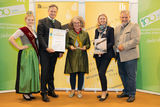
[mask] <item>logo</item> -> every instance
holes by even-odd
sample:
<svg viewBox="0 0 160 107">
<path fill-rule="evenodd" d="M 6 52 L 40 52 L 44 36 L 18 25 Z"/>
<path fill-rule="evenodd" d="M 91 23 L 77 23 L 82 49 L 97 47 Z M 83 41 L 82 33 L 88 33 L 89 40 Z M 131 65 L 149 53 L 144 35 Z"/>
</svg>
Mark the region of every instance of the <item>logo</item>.
<svg viewBox="0 0 160 107">
<path fill-rule="evenodd" d="M 42 5 L 40 4 L 38 4 L 38 8 L 42 8 Z"/>
<path fill-rule="evenodd" d="M 158 11 L 155 11 L 152 13 L 140 19 L 141 26 L 144 27 L 145 27 L 159 20 L 160 20 L 160 9 L 156 10 Z"/>
<path fill-rule="evenodd" d="M 18 5 L 14 6 L 4 7 L 0 8 L 0 19 L 2 17 L 6 17 L 16 15 L 23 14 L 27 11 L 25 11 L 25 6 L 23 5 Z"/>
</svg>

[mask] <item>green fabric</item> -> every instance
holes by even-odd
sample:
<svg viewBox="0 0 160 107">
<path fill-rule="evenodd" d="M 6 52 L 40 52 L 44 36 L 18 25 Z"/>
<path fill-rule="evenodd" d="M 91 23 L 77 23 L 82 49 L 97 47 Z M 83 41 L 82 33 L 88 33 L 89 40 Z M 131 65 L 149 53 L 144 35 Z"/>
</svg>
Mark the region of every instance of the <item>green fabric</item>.
<svg viewBox="0 0 160 107">
<path fill-rule="evenodd" d="M 78 72 L 83 72 L 87 73 L 89 72 L 88 63 L 88 58 L 87 51 L 83 51 L 79 49 L 73 50 L 74 51 L 70 50 L 69 46 L 70 47 L 72 45 L 74 46 L 75 41 L 77 37 L 77 35 L 78 35 L 82 44 L 82 48 L 84 46 L 86 46 L 87 49 L 91 48 L 90 47 L 90 41 L 88 33 L 82 30 L 79 35 L 75 32 L 75 31 L 71 30 L 67 33 L 66 40 L 66 47 L 68 50 L 67 56 L 66 59 L 65 69 L 64 73 L 66 74 Z"/>
<path fill-rule="evenodd" d="M 39 80 L 39 63 L 35 49 L 33 48 L 31 44 L 26 44 L 30 47 L 22 51 L 21 59 L 20 70 L 20 75 L 19 88 L 19 92 L 22 93 L 33 93 L 38 92 L 40 91 Z"/>
</svg>

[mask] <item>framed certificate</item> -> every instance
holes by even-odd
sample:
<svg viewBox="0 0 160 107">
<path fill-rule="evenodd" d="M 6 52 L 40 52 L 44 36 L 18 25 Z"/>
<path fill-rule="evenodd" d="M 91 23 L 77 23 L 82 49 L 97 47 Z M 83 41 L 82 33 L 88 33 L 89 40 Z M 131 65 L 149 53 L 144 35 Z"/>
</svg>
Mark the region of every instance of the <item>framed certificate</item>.
<svg viewBox="0 0 160 107">
<path fill-rule="evenodd" d="M 66 34 L 66 30 L 56 29 L 54 28 L 50 28 L 49 33 L 49 43 L 48 47 L 53 49 L 55 51 L 61 52 L 65 52 L 65 48 Z"/>
<path fill-rule="evenodd" d="M 95 49 L 94 54 L 102 54 L 107 52 L 107 39 L 106 38 L 102 38 L 100 39 L 95 39 L 94 42 Z"/>
</svg>

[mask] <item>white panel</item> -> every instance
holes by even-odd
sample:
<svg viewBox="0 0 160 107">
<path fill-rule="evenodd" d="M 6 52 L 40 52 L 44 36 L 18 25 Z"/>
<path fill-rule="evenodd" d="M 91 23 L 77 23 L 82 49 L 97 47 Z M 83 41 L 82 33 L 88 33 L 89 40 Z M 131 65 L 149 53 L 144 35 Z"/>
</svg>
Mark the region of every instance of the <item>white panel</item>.
<svg viewBox="0 0 160 107">
<path fill-rule="evenodd" d="M 138 1 L 137 3 L 135 2 L 129 2 L 129 7 L 131 19 L 132 22 L 137 23 L 138 23 Z"/>
<path fill-rule="evenodd" d="M 81 0 L 79 3 L 79 16 L 82 16 L 85 21 L 85 4 L 84 0 Z"/>
</svg>

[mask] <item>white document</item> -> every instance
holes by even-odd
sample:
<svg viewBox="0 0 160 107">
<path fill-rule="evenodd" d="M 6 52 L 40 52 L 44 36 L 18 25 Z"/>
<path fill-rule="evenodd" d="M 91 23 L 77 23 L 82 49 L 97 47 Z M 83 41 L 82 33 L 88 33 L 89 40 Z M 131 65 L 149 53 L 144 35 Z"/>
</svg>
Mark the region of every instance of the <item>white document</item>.
<svg viewBox="0 0 160 107">
<path fill-rule="evenodd" d="M 95 49 L 94 54 L 100 54 L 107 53 L 107 39 L 105 38 L 101 38 L 99 39 L 95 39 L 94 42 Z"/>
<path fill-rule="evenodd" d="M 54 28 L 50 28 L 49 35 L 49 43 L 48 47 L 53 49 L 55 51 L 61 52 L 65 52 L 65 48 L 66 36 L 66 30 L 56 29 Z"/>
</svg>

